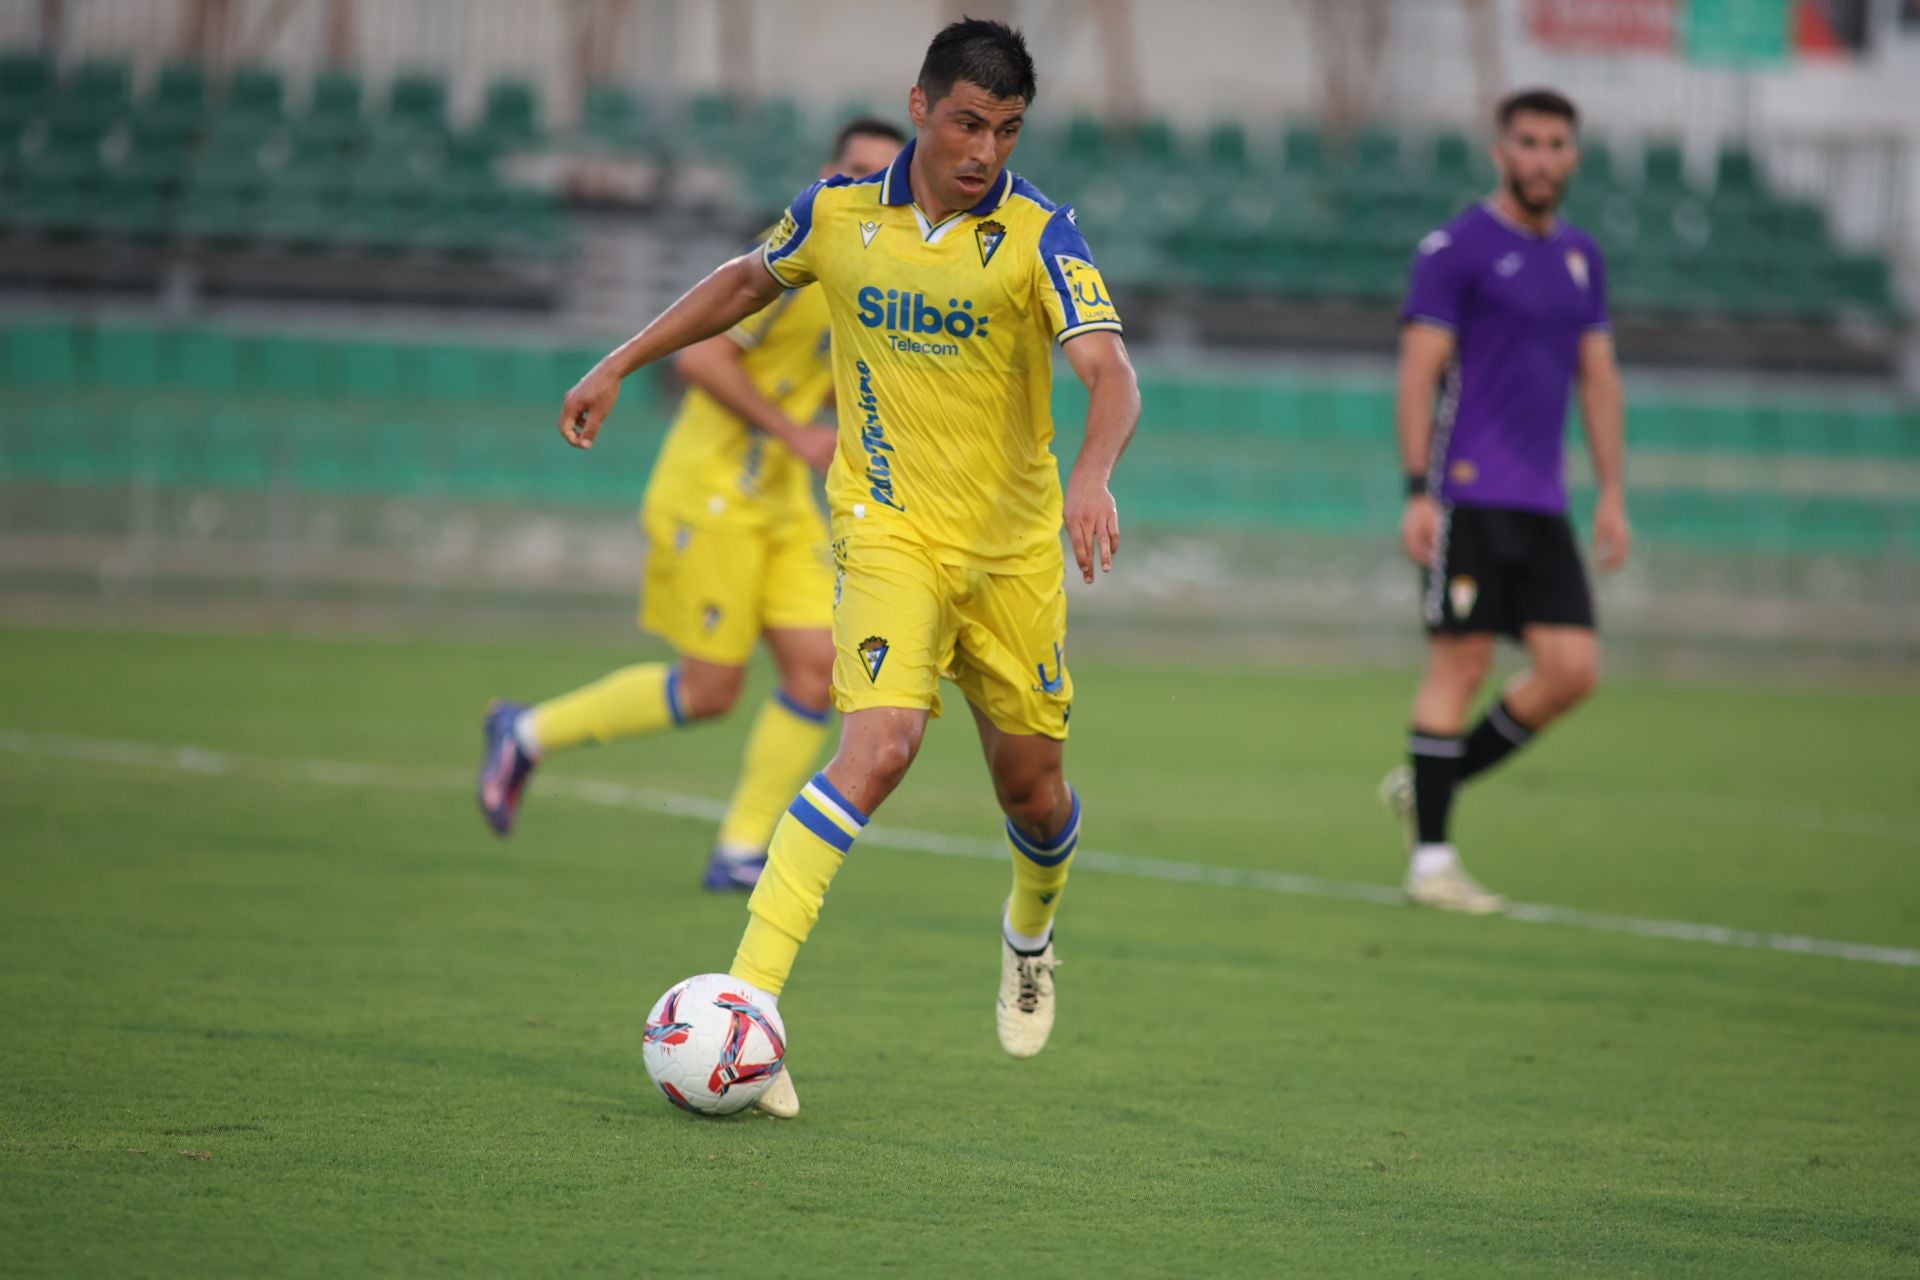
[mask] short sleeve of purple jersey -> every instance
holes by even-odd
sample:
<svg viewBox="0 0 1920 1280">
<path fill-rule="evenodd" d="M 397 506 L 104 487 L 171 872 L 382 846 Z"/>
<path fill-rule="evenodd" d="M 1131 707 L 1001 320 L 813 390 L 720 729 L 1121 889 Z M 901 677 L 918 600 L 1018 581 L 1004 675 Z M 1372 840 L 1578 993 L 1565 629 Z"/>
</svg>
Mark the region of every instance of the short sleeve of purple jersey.
<svg viewBox="0 0 1920 1280">
<path fill-rule="evenodd" d="M 1425 321 L 1458 331 L 1464 307 L 1467 279 L 1462 262 L 1462 251 L 1455 245 L 1448 231 L 1441 229 L 1429 233 L 1421 242 L 1413 264 L 1409 289 L 1401 314 L 1402 322 Z"/>
<path fill-rule="evenodd" d="M 1604 259 L 1597 248 L 1591 249 L 1590 258 L 1591 286 L 1589 293 L 1591 311 L 1584 327 L 1588 330 L 1611 329 L 1608 299 L 1608 276 Z"/>
</svg>

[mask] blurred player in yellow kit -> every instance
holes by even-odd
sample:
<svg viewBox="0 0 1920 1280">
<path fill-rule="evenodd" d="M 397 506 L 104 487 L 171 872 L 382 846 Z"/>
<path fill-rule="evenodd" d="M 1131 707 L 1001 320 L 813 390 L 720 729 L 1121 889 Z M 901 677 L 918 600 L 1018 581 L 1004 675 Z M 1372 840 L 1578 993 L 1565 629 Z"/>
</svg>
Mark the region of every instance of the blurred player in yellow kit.
<svg viewBox="0 0 1920 1280">
<path fill-rule="evenodd" d="M 825 526 L 815 501 L 809 467 L 825 472 L 834 453 L 835 431 L 812 423 L 832 392 L 828 309 L 821 289 L 794 287 L 721 334 L 681 349 L 675 366 L 691 385 L 654 468 L 640 515 L 649 546 L 639 624 L 674 647 L 679 661 L 629 666 L 583 688 L 530 707 L 499 700 L 489 710 L 478 790 L 481 810 L 497 834 L 511 832 L 528 780 L 545 752 L 651 734 L 727 715 L 738 698 L 753 647 L 765 636 L 780 682 L 751 731 L 743 768 L 703 880 L 709 890 L 751 889 L 759 876 L 775 824 L 812 767 L 826 738 L 833 653 L 829 628 L 833 593 Z M 860 178 L 888 167 L 905 138 L 897 126 L 863 118 L 843 126 L 824 174 Z"/>
<path fill-rule="evenodd" d="M 589 449 L 629 373 L 735 325 L 789 288 L 806 285 L 822 293 L 830 314 L 840 444 L 827 481 L 835 559 L 833 701 L 845 717 L 840 748 L 829 766 L 802 787 L 775 831 L 731 974 L 775 1003 L 837 871 L 873 812 L 903 780 L 940 705 L 938 680 L 950 677 L 969 702 L 1005 822 L 1014 881 L 1003 913 L 997 1027 L 1003 1049 L 1022 1058 L 1044 1047 L 1055 1018 L 1053 920 L 1080 835 L 1081 802 L 1063 776 L 1072 686 L 1065 662 L 1063 523 L 1085 582 L 1111 566 L 1119 520 L 1107 481 L 1139 418 L 1139 390 L 1120 335 L 1121 321 L 1071 213 L 1006 168 L 1036 86 L 1024 38 L 1000 22 L 962 20 L 934 38 L 908 100 L 916 137 L 888 168 L 863 180 L 829 179 L 802 192 L 760 252 L 728 262 L 585 376 L 565 401 L 559 426 L 570 443 Z M 1056 344 L 1090 393 L 1085 442 L 1063 493 L 1052 448 L 1051 381 Z M 756 1105 L 778 1116 L 798 1114 L 790 1071 Z"/>
</svg>

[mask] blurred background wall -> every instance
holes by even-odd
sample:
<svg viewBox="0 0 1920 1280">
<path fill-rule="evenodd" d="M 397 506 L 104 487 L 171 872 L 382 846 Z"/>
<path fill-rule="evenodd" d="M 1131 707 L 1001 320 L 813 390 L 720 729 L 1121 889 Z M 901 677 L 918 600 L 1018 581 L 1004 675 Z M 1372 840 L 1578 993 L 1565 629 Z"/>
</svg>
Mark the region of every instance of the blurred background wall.
<svg viewBox="0 0 1920 1280">
<path fill-rule="evenodd" d="M 820 0 L 13 0 L 0 15 L 0 616 L 187 620 L 198 624 L 618 628 L 639 569 L 631 513 L 677 388 L 642 378 L 593 456 L 565 451 L 551 431 L 560 395 L 595 357 L 760 230 L 818 166 L 833 126 L 856 110 L 904 117 L 904 94 L 931 30 L 963 9 L 1023 25 L 1040 61 L 1042 91 L 1014 167 L 1073 204 L 1128 319 L 1148 409 L 1117 488 L 1131 537 L 1122 573 L 1079 599 L 1076 638 L 1107 643 L 1399 661 L 1416 646 L 1413 574 L 1399 558 L 1390 390 L 1397 298 L 1419 236 L 1491 187 L 1487 114 L 1508 87 L 1544 81 L 1571 94 L 1586 112 L 1586 162 L 1567 211 L 1607 249 L 1628 388 L 1636 563 L 1600 592 L 1605 623 L 1624 662 L 1712 672 L 1734 663 L 1863 675 L 1910 674 L 1920 659 L 1920 355 L 1910 317 L 1920 253 L 1920 0 L 1055 0 L 1051 3 Z M 1077 386 L 1057 393 L 1065 455 L 1077 431 Z"/>
</svg>

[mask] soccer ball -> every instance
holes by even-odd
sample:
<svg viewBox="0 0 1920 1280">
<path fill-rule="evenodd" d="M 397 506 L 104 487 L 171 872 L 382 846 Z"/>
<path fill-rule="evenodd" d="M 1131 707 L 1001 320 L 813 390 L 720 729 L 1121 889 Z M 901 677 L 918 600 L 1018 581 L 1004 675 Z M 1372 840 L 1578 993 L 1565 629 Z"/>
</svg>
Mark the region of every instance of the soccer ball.
<svg viewBox="0 0 1920 1280">
<path fill-rule="evenodd" d="M 727 974 L 704 974 L 681 981 L 662 995 L 648 1016 L 642 1054 L 649 1077 L 676 1106 L 696 1114 L 723 1115 L 741 1111 L 765 1094 L 783 1068 L 786 1038 L 779 1014 L 753 987 Z"/>
</svg>

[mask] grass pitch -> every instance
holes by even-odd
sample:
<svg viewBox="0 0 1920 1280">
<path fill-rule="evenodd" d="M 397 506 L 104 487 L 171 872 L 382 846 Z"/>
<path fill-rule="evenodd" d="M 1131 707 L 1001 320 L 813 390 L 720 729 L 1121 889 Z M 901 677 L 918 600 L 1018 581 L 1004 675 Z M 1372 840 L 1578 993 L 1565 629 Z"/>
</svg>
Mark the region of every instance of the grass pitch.
<svg viewBox="0 0 1920 1280">
<path fill-rule="evenodd" d="M 1004 864 L 858 846 L 783 1002 L 804 1115 L 696 1121 L 654 1095 L 639 1064 L 642 1017 L 669 981 L 728 963 L 744 906 L 695 887 L 710 829 L 699 821 L 558 794 L 591 778 L 720 799 L 732 780 L 740 723 L 554 760 L 536 780 L 516 839 L 494 841 L 462 788 L 487 696 L 556 693 L 631 658 L 613 649 L 11 631 L 0 639 L 0 1078 L 0 1272 L 10 1275 L 1206 1275 L 1914 1275 L 1920 1258 L 1920 970 L 1080 870 L 1062 912 L 1061 1020 L 1048 1052 L 1026 1063 L 1004 1058 L 991 1030 Z M 1913 697 L 1619 686 L 1462 800 L 1458 835 L 1476 874 L 1523 901 L 1920 948 L 1920 811 Z M 1087 802 L 1088 847 L 1166 860 L 1391 884 L 1400 870 L 1397 837 L 1370 790 L 1397 754 L 1411 677 L 1081 663 L 1070 766 Z M 965 717 L 935 725 L 920 766 L 880 823 L 991 840 L 998 826 Z M 206 747 L 225 756 L 155 755 L 106 742 Z"/>
</svg>

